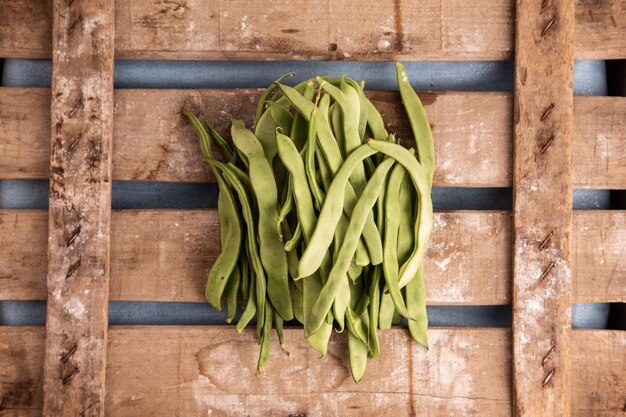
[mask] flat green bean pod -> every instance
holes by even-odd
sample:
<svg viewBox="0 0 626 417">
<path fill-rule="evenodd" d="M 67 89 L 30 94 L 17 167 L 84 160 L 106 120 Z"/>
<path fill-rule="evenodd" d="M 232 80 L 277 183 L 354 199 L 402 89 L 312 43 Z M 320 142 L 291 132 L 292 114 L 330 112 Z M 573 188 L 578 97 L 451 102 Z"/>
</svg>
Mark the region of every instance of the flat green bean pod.
<svg viewBox="0 0 626 417">
<path fill-rule="evenodd" d="M 282 105 L 275 102 L 268 102 L 271 117 L 275 124 L 283 130 L 289 132 L 292 128 L 293 122 L 294 124 L 294 119 L 289 110 Z M 273 150 L 275 148 L 275 144 L 271 144 Z M 271 153 L 275 156 L 275 151 Z"/>
<path fill-rule="evenodd" d="M 220 173 L 210 162 L 209 164 L 222 190 L 218 200 L 218 214 L 222 228 L 221 235 L 222 251 L 209 272 L 205 292 L 206 301 L 219 311 L 222 311 L 222 296 L 227 284 L 237 265 L 242 237 L 242 228 L 233 194 Z M 203 124 L 193 113 L 187 112 L 186 114 L 194 126 L 200 139 L 201 148 L 205 158 L 213 158 L 210 137 Z"/>
<path fill-rule="evenodd" d="M 383 265 L 385 281 L 391 297 L 398 312 L 405 317 L 409 317 L 398 283 L 398 272 L 399 268 L 397 251 L 398 247 L 398 239 L 400 220 L 402 214 L 400 210 L 400 191 L 406 171 L 402 165 L 396 165 L 392 171 L 388 181 L 385 199 L 384 248 L 384 258 Z"/>
<path fill-rule="evenodd" d="M 416 275 L 412 280 L 408 282 L 405 288 L 406 294 L 406 302 L 408 311 L 414 319 L 408 322 L 409 331 L 413 339 L 420 344 L 428 349 L 427 331 L 428 321 L 426 306 L 424 278 L 423 273 L 423 266 L 421 266 Z"/>
<path fill-rule="evenodd" d="M 304 252 L 299 265 L 299 276 L 303 277 L 308 276 L 315 272 L 319 267 L 324 254 L 328 249 L 333 240 L 334 230 L 340 218 L 343 211 L 344 201 L 344 195 L 347 183 L 354 169 L 366 158 L 376 153 L 372 147 L 367 145 L 362 145 L 353 152 L 346 160 L 341 168 L 337 173 L 332 183 L 319 216 L 318 223 L 324 227 L 316 227 L 310 242 Z"/>
<path fill-rule="evenodd" d="M 257 297 L 251 295 L 248 298 L 246 305 L 242 314 L 236 326 L 236 332 L 241 333 L 254 317 L 257 310 L 256 299 Z M 250 294 L 254 293 L 256 290 L 255 280 L 250 280 L 249 284 L 249 288 Z M 264 317 L 262 314 L 260 316 Z"/>
<path fill-rule="evenodd" d="M 262 375 L 267 365 L 269 359 L 269 355 L 270 349 L 269 350 L 271 332 L 273 321 L 274 314 L 270 303 L 266 303 L 265 310 L 265 316 L 261 339 L 261 347 L 257 367 L 257 376 Z"/>
<path fill-rule="evenodd" d="M 277 207 L 278 203 L 277 188 L 272 169 L 267 160 L 261 145 L 252 132 L 248 131 L 241 121 L 234 120 L 231 129 L 234 145 L 248 158 L 250 176 L 252 187 L 257 203 L 259 211 L 258 233 L 260 254 L 261 261 L 266 272 L 267 280 L 267 292 L 274 307 L 284 320 L 292 320 L 293 314 L 289 293 L 287 256 L 281 241 L 281 236 L 277 228 L 278 211 Z"/>
<path fill-rule="evenodd" d="M 259 124 L 258 123 L 264 110 L 265 110 L 265 106 L 268 100 L 275 89 L 277 84 L 281 82 L 285 77 L 291 77 L 295 76 L 295 72 L 288 72 L 280 77 L 274 82 L 267 87 L 261 95 L 258 102 L 255 118 L 255 123 Z"/>
<path fill-rule="evenodd" d="M 392 143 L 372 140 L 367 142 L 372 148 L 385 154 L 393 158 L 405 167 L 406 171 L 409 175 L 418 193 L 418 211 L 419 215 L 415 225 L 415 248 L 410 258 L 402 267 L 400 274 L 399 286 L 402 288 L 414 277 L 423 261 L 433 224 L 433 214 L 430 183 L 428 179 L 428 174 L 410 152 L 401 146 Z"/>
<path fill-rule="evenodd" d="M 356 206 L 337 259 L 314 307 L 309 320 L 305 325 L 305 334 L 310 334 L 316 331 L 321 324 L 331 307 L 337 293 L 341 279 L 346 279 L 351 259 L 354 254 L 368 214 L 376 202 L 388 171 L 392 167 L 394 160 L 390 158 L 381 163 L 372 177 L 368 182 Z M 346 166 L 351 157 L 356 154 L 355 164 L 362 155 L 368 154 L 359 146 L 346 161 Z M 300 273 L 306 254 L 306 250 L 300 262 Z M 317 227 L 311 242 L 315 240 L 316 234 L 321 228 Z M 323 212 L 317 221 L 322 225 Z M 325 203 L 324 208 L 330 203 L 330 191 L 329 197 Z M 307 247 L 307 251 L 313 244 L 312 243 Z"/>
<path fill-rule="evenodd" d="M 431 184 L 435 163 L 435 154 L 431 128 L 429 123 L 423 106 L 419 98 L 413 89 L 408 79 L 405 68 L 399 61 L 396 65 L 398 87 L 412 130 L 415 140 L 417 153 L 419 162 L 429 174 Z"/>
<path fill-rule="evenodd" d="M 226 322 L 231 323 L 234 319 L 236 314 L 237 308 L 237 297 L 239 292 L 239 288 L 241 280 L 240 271 L 238 265 L 236 265 L 228 280 L 226 288 L 227 310 L 228 312 Z"/>
<path fill-rule="evenodd" d="M 387 140 L 389 134 L 386 129 L 384 122 L 381 115 L 368 98 L 365 98 L 365 103 L 367 107 L 368 111 L 367 116 L 367 123 L 372 133 L 374 139 L 379 140 Z"/>
<path fill-rule="evenodd" d="M 365 372 L 368 354 L 368 346 L 364 343 L 356 336 L 349 332 L 348 333 L 348 338 L 349 360 L 351 376 L 357 385 L 361 380 Z"/>
<path fill-rule="evenodd" d="M 255 234 L 256 227 L 248 194 L 243 185 L 227 165 L 215 160 L 210 162 L 217 168 L 221 170 L 226 180 L 231 184 L 238 195 L 241 205 L 243 217 L 247 225 L 247 253 L 254 273 L 256 277 L 256 298 L 255 309 L 257 304 L 260 311 L 264 311 L 265 306 L 266 288 L 266 282 L 265 273 L 259 255 L 259 251 Z M 265 315 L 260 315 L 259 321 L 262 323 Z"/>
</svg>

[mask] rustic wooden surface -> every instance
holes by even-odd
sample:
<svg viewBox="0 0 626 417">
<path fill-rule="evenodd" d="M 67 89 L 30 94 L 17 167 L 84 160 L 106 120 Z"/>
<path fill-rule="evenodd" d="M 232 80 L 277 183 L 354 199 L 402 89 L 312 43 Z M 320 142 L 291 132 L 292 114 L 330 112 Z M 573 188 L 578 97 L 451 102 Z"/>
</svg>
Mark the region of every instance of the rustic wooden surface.
<svg viewBox="0 0 626 417">
<path fill-rule="evenodd" d="M 196 137 L 191 126 L 179 113 L 184 106 L 202 112 L 225 134 L 232 118 L 243 118 L 250 126 L 259 90 L 115 90 L 116 110 L 114 124 L 113 179 L 136 180 L 200 182 L 213 181 L 206 164 L 200 160 Z M 512 95 L 507 93 L 447 93 L 421 93 L 435 135 L 437 164 L 434 181 L 436 186 L 510 187 L 512 182 Z M 574 187 L 620 189 L 626 189 L 626 97 L 575 97 L 574 159 Z M 48 178 L 49 149 L 43 145 L 49 136 L 48 115 L 49 103 L 48 90 L 42 89 L 0 88 L 0 178 L 16 178 L 27 179 Z M 372 92 L 370 96 L 381 110 L 392 131 L 405 138 L 411 138 L 410 129 L 396 93 Z"/>
<path fill-rule="evenodd" d="M 202 302 L 206 275 L 219 251 L 218 227 L 215 210 L 153 210 L 131 211 L 113 211 L 111 230 L 111 271 L 110 296 L 113 300 Z M 511 227 L 510 213 L 485 211 L 436 212 L 434 229 L 426 262 L 428 304 L 502 305 L 511 303 Z M 574 217 L 573 244 L 573 302 L 626 302 L 626 215 L 625 211 L 576 211 Z M 45 277 L 45 257 L 47 228 L 47 212 L 26 210 L 0 210 L 0 247 L 6 249 L 0 253 L 0 300 L 40 300 L 46 298 Z"/>
<path fill-rule="evenodd" d="M 386 60 L 494 60 L 511 59 L 514 42 L 514 1 L 412 0 L 369 3 L 366 8 L 357 0 L 333 3 L 321 0 L 264 2 L 203 0 L 117 0 L 115 56 L 134 59 L 241 59 L 254 60 L 277 59 Z M 623 0 L 577 0 L 575 48 L 577 59 L 616 59 L 626 57 L 626 5 Z M 0 0 L 0 57 L 46 58 L 50 56 L 50 16 L 44 0 Z"/>
<path fill-rule="evenodd" d="M 113 66 L 115 6 L 113 1 L 52 0 L 53 26 L 50 184 L 49 201 L 46 336 L 43 381 L 44 397 L 43 416 L 104 416 L 104 389 L 107 341 L 111 197 L 111 150 L 113 135 Z"/>
<path fill-rule="evenodd" d="M 507 417 L 511 415 L 510 331 L 505 329 L 475 329 L 435 328 L 430 330 L 431 350 L 427 352 L 409 340 L 405 329 L 394 329 L 381 333 L 381 357 L 370 361 L 362 383 L 355 386 L 349 375 L 343 335 L 334 335 L 326 358 L 320 360 L 302 339 L 301 329 L 286 330 L 286 339 L 294 355 L 287 359 L 274 339 L 267 374 L 261 378 L 255 377 L 257 348 L 252 330 L 238 336 L 232 327 L 158 327 L 113 327 L 110 332 L 106 406 L 108 416 L 172 416 L 281 415 L 304 413 L 309 417 L 341 414 L 366 417 L 384 415 L 407 416 L 418 415 L 463 417 L 470 415 Z M 626 332 L 578 330 L 572 333 L 572 416 L 622 417 L 626 384 L 623 372 L 626 366 Z M 10 416 L 31 417 L 40 416 L 43 330 L 35 327 L 0 327 L 0 391 L 8 395 L 7 408 Z"/>
<path fill-rule="evenodd" d="M 550 416 L 570 417 L 571 403 L 571 363 L 570 356 L 572 264 L 571 247 L 572 219 L 573 68 L 574 0 L 535 1 L 517 0 L 516 10 L 514 127 L 513 212 L 514 217 L 513 284 L 513 412 L 517 417 Z"/>
</svg>

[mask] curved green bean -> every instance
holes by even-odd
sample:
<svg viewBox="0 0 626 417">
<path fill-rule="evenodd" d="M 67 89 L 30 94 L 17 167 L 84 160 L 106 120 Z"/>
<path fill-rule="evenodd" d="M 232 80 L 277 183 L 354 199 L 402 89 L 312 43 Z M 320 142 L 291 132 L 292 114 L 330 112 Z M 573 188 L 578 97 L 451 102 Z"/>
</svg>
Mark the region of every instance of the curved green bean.
<svg viewBox="0 0 626 417">
<path fill-rule="evenodd" d="M 215 160 L 210 162 L 222 171 L 225 179 L 231 184 L 238 195 L 241 204 L 242 214 L 247 226 L 247 254 L 256 278 L 256 304 L 260 311 L 264 311 L 265 306 L 266 288 L 265 273 L 259 255 L 259 251 L 255 233 L 256 227 L 252 210 L 248 195 L 243 185 L 227 165 Z M 263 321 L 264 316 L 260 315 L 259 321 Z"/>
<path fill-rule="evenodd" d="M 393 159 L 389 158 L 380 164 L 366 186 L 356 205 L 343 243 L 336 261 L 314 307 L 309 321 L 305 326 L 305 334 L 311 334 L 320 326 L 331 307 L 339 287 L 340 280 L 346 278 L 350 263 L 355 251 L 368 214 L 372 209 L 377 199 L 387 173 L 394 163 Z M 348 164 L 353 155 L 357 155 L 352 162 L 356 165 L 363 156 L 369 154 L 360 146 L 348 158 L 345 164 L 350 168 Z M 329 204 L 332 188 L 341 176 L 341 169 L 332 186 L 328 198 L 325 203 L 324 208 Z M 300 264 L 299 272 L 301 272 L 307 251 L 305 251 Z M 321 212 L 318 223 L 326 225 L 322 220 L 325 213 Z M 311 241 L 313 242 L 320 227 L 317 227 Z M 307 248 L 307 250 L 313 246 L 312 242 Z"/>
<path fill-rule="evenodd" d="M 281 237 L 277 228 L 278 210 L 277 188 L 272 169 L 265 156 L 262 146 L 252 132 L 248 131 L 242 121 L 232 120 L 231 133 L 235 146 L 248 158 L 249 166 L 249 175 L 251 180 L 253 192 L 256 198 L 259 212 L 258 233 L 260 252 L 260 258 L 267 275 L 267 293 L 275 309 L 285 321 L 294 318 L 289 293 L 287 256 L 281 241 Z"/>
<path fill-rule="evenodd" d="M 415 140 L 418 160 L 422 166 L 429 174 L 431 184 L 435 163 L 435 154 L 431 128 L 423 106 L 419 98 L 413 89 L 408 79 L 405 68 L 399 61 L 396 65 L 398 87 L 411 127 Z"/>
<path fill-rule="evenodd" d="M 256 299 L 257 297 L 251 295 L 256 292 L 256 287 L 255 280 L 249 280 L 249 289 L 250 295 L 247 301 L 246 306 L 236 326 L 236 332 L 241 333 L 250 322 L 254 316 L 257 310 Z M 259 316 L 263 316 L 262 314 Z"/>
<path fill-rule="evenodd" d="M 281 82 L 285 77 L 291 77 L 295 76 L 295 72 L 288 72 L 280 77 L 267 87 L 261 95 L 258 102 L 255 118 L 255 125 L 258 124 L 263 112 L 265 111 L 265 106 L 270 96 L 275 89 L 277 84 Z"/>
<path fill-rule="evenodd" d="M 380 352 L 378 335 L 377 333 L 380 307 L 380 282 L 381 270 L 380 266 L 374 266 L 371 273 L 369 294 L 370 302 L 368 307 L 369 309 L 369 318 L 370 320 L 368 328 L 368 344 L 370 348 L 370 355 L 373 357 L 377 357 Z"/>
<path fill-rule="evenodd" d="M 231 323 L 234 319 L 236 314 L 237 308 L 237 296 L 238 296 L 241 279 L 240 272 L 238 265 L 236 265 L 231 274 L 228 280 L 226 287 L 227 313 L 227 317 L 226 322 Z"/>
<path fill-rule="evenodd" d="M 386 129 L 384 122 L 381 115 L 368 98 L 366 98 L 365 102 L 368 109 L 367 118 L 367 123 L 372 132 L 373 138 L 377 140 L 387 141 L 389 134 Z"/>
<path fill-rule="evenodd" d="M 269 107 L 269 111 L 272 119 L 277 126 L 284 131 L 289 132 L 292 128 L 293 122 L 294 124 L 294 119 L 289 110 L 282 105 L 275 102 L 268 102 Z M 273 150 L 272 154 L 275 155 L 275 146 L 276 145 L 272 144 L 272 148 Z"/>
<path fill-rule="evenodd" d="M 271 331 L 273 322 L 273 316 L 274 316 L 272 307 L 270 303 L 266 303 L 265 310 L 265 316 L 263 328 L 261 338 L 261 345 L 257 367 L 257 376 L 262 375 L 267 365 L 269 359 Z"/>
<path fill-rule="evenodd" d="M 334 230 L 343 211 L 345 190 L 350 176 L 355 168 L 366 158 L 376 153 L 372 147 L 367 145 L 362 145 L 353 152 L 346 160 L 341 168 L 337 173 L 331 185 L 318 219 L 318 224 L 323 226 L 316 227 L 310 242 L 304 252 L 299 265 L 299 276 L 304 277 L 309 276 L 319 268 L 324 254 L 328 250 L 333 239 Z"/>
<path fill-rule="evenodd" d="M 286 252 L 291 252 L 295 250 L 300 244 L 302 240 L 302 229 L 301 224 L 302 223 L 298 222 L 293 234 L 291 238 L 285 243 L 284 248 Z"/>
<path fill-rule="evenodd" d="M 348 333 L 348 338 L 349 360 L 351 375 L 355 383 L 359 383 L 364 375 L 367 363 L 368 346 L 361 341 L 358 337 L 349 332 Z"/>
<path fill-rule="evenodd" d="M 399 163 L 404 166 L 411 179 L 418 194 L 418 216 L 415 225 L 415 248 L 409 259 L 401 268 L 400 273 L 399 285 L 402 289 L 415 275 L 419 267 L 422 263 L 427 247 L 429 237 L 432 230 L 433 216 L 432 201 L 430 193 L 431 189 L 428 178 L 428 174 L 408 150 L 399 145 L 387 142 L 371 140 L 367 142 L 372 148 L 393 158 Z"/>
<path fill-rule="evenodd" d="M 221 190 L 218 200 L 218 213 L 220 225 L 224 228 L 221 232 L 222 251 L 209 272 L 205 289 L 205 297 L 208 303 L 218 310 L 222 312 L 222 297 L 230 276 L 236 267 L 241 246 L 242 230 L 237 208 L 232 192 L 226 185 L 223 177 L 213 164 L 209 163 Z M 200 139 L 201 148 L 205 158 L 213 158 L 210 137 L 203 124 L 193 113 L 187 112 L 186 114 L 194 126 Z"/>
<path fill-rule="evenodd" d="M 398 238 L 401 214 L 400 207 L 400 190 L 406 171 L 402 165 L 396 165 L 392 171 L 389 177 L 385 199 L 385 215 L 383 247 L 384 253 L 384 258 L 383 265 L 385 281 L 391 297 L 398 312 L 405 317 L 409 317 L 398 283 L 398 272 L 399 268 L 397 251 L 398 247 Z"/>
</svg>

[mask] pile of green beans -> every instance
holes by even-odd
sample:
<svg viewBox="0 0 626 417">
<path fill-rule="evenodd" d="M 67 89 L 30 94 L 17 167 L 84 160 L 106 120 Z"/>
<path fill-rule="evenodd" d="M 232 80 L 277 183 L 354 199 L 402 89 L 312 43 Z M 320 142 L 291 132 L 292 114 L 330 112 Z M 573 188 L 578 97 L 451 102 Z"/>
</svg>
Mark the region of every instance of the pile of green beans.
<svg viewBox="0 0 626 417">
<path fill-rule="evenodd" d="M 222 250 L 208 275 L 205 294 L 208 302 L 220 312 L 225 298 L 229 323 L 238 318 L 236 329 L 240 332 L 256 317 L 256 329 L 260 347 L 257 373 L 262 374 L 268 362 L 271 331 L 274 327 L 281 345 L 288 353 L 283 334 L 283 322 L 296 320 L 303 325 L 305 339 L 324 357 L 333 330 L 348 334 L 349 366 L 353 379 L 358 383 L 363 376 L 368 358 L 379 355 L 378 329 L 387 329 L 407 318 L 409 333 L 416 342 L 428 347 L 423 261 L 433 223 L 431 193 L 434 164 L 434 149 L 431 130 L 423 106 L 410 84 L 404 66 L 396 63 L 399 92 L 415 139 L 414 146 L 407 149 L 386 128 L 381 115 L 364 93 L 364 85 L 349 78 L 315 77 L 292 87 L 282 84 L 283 75 L 263 92 L 258 103 L 254 128 L 249 131 L 240 120 L 233 120 L 231 129 L 232 143 L 227 142 L 204 118 L 185 112 L 197 131 L 203 157 L 213 172 L 219 186 L 218 212 Z"/>
</svg>

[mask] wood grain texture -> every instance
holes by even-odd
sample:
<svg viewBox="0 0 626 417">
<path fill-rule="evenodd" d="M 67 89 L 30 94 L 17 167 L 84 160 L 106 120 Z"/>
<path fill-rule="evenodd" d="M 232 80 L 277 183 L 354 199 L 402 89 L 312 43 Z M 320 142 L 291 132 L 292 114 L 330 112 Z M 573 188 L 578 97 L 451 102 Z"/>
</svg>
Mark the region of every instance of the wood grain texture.
<svg viewBox="0 0 626 417">
<path fill-rule="evenodd" d="M 218 224 L 214 210 L 145 210 L 141 211 L 114 211 L 112 215 L 110 296 L 112 300 L 202 302 L 206 274 L 219 253 Z M 461 211 L 435 214 L 435 225 L 426 260 L 428 304 L 502 305 L 511 303 L 511 232 L 512 224 L 510 214 L 503 212 L 475 212 Z M 626 211 L 583 211 L 575 212 L 573 236 L 573 302 L 626 302 Z M 47 220 L 46 211 L 0 210 L 0 246 L 6 249 L 0 253 L 0 300 L 40 300 L 46 298 L 45 275 Z"/>
<path fill-rule="evenodd" d="M 471 329 L 435 328 L 430 330 L 431 349 L 427 352 L 411 341 L 403 328 L 381 332 L 381 357 L 370 361 L 363 382 L 356 386 L 349 377 L 343 335 L 334 334 L 327 357 L 320 359 L 302 339 L 301 329 L 286 330 L 286 338 L 293 353 L 291 358 L 286 358 L 274 339 L 267 373 L 262 378 L 255 378 L 257 347 L 252 330 L 240 336 L 230 327 L 113 327 L 110 332 L 106 407 L 108 416 L 172 416 L 231 415 L 283 415 L 304 413 L 308 416 L 342 415 L 365 416 L 395 415 L 462 416 L 472 415 L 511 417 L 510 331 L 503 329 Z M 573 382 L 572 389 L 572 415 L 576 417 L 598 416 L 622 417 L 626 379 L 622 377 L 626 364 L 626 332 L 577 330 L 572 333 Z M 41 404 L 41 362 L 43 354 L 43 333 L 42 328 L 0 327 L 0 390 L 12 395 L 7 404 L 11 416 L 39 417 Z"/>
<path fill-rule="evenodd" d="M 44 366 L 43 416 L 104 416 L 104 397 L 108 320 L 111 199 L 111 169 L 113 133 L 113 69 L 115 4 L 113 0 L 73 0 L 52 0 L 53 28 L 52 44 L 53 48 L 51 100 L 51 144 L 49 200 L 46 335 Z"/>
<path fill-rule="evenodd" d="M 573 87 L 574 0 L 535 1 L 516 0 L 514 128 L 513 212 L 514 229 L 513 262 L 513 414 L 518 417 L 531 417 L 540 415 L 569 417 L 571 409 L 571 367 L 570 354 L 572 265 L 571 244 L 572 222 Z"/>
<path fill-rule="evenodd" d="M 196 137 L 191 126 L 180 114 L 184 107 L 203 113 L 222 132 L 227 133 L 231 117 L 240 118 L 251 124 L 260 90 L 115 90 L 116 110 L 114 124 L 113 177 L 120 180 L 201 182 L 214 181 L 207 167 L 200 159 Z M 505 93 L 420 93 L 433 127 L 437 156 L 437 164 L 434 181 L 436 186 L 510 187 L 512 183 L 512 95 Z M 584 188 L 626 189 L 626 97 L 575 97 L 574 162 L 574 186 Z M 40 179 L 48 177 L 49 149 L 44 144 L 49 136 L 49 127 L 46 121 L 49 116 L 49 92 L 43 89 L 0 88 L 0 178 Z M 370 96 L 389 124 L 389 130 L 410 141 L 410 129 L 397 94 L 390 92 L 369 92 Z"/>
<path fill-rule="evenodd" d="M 290 60 L 313 59 L 338 60 L 496 60 L 511 59 L 514 45 L 514 1 L 411 0 L 369 3 L 366 8 L 357 0 L 334 2 L 319 0 L 276 1 L 263 3 L 240 0 L 226 2 L 215 0 L 118 0 L 116 12 L 116 56 L 127 59 L 185 59 Z M 575 50 L 577 59 L 617 59 L 626 57 L 626 5 L 623 0 L 577 0 Z M 46 58 L 50 56 L 50 17 L 45 2 L 37 0 L 14 1 L 0 0 L 0 57 Z"/>
</svg>

